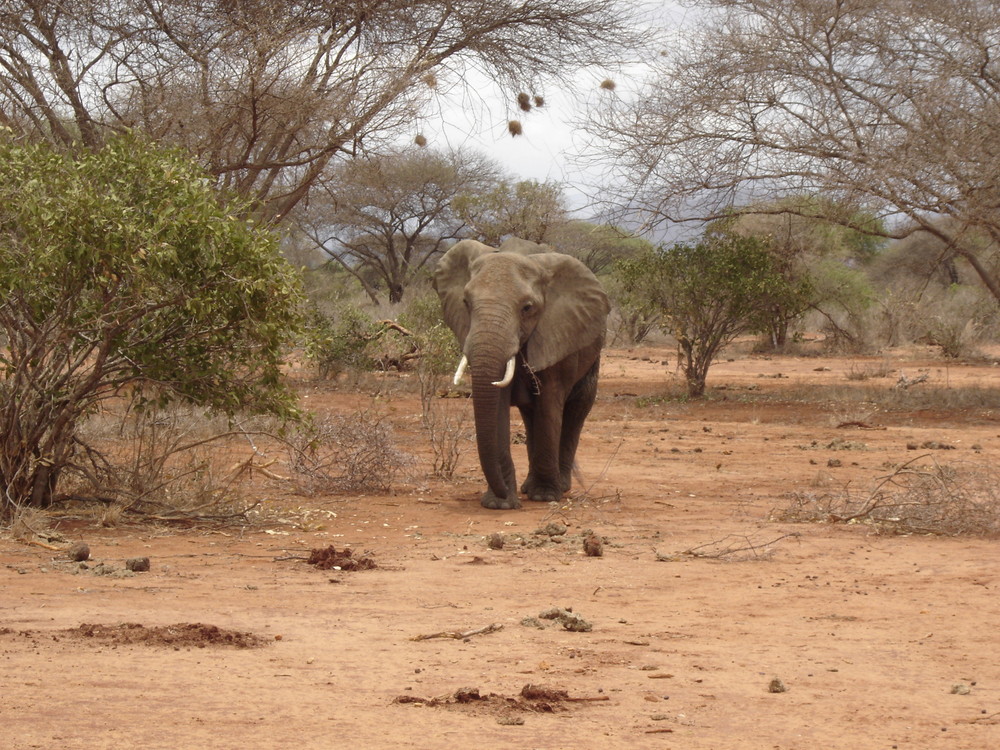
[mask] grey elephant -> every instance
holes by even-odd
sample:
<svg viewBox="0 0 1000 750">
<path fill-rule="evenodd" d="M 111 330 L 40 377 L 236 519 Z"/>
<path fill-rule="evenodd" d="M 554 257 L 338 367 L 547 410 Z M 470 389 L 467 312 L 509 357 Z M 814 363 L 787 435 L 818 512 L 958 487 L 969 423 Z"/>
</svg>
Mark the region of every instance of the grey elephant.
<svg viewBox="0 0 1000 750">
<path fill-rule="evenodd" d="M 479 461 L 488 486 L 480 501 L 484 507 L 496 509 L 521 508 L 511 451 L 510 406 L 518 406 L 525 426 L 529 473 L 520 489 L 530 500 L 551 501 L 560 498 L 569 488 L 582 427 L 595 401 L 600 357 L 610 305 L 598 279 L 580 260 L 541 245 L 516 239 L 505 242 L 499 249 L 471 240 L 458 241 L 439 261 L 433 281 L 441 300 L 445 320 L 457 338 L 464 353 L 454 380 L 457 384 L 466 368 L 471 372 L 473 405 Z"/>
</svg>

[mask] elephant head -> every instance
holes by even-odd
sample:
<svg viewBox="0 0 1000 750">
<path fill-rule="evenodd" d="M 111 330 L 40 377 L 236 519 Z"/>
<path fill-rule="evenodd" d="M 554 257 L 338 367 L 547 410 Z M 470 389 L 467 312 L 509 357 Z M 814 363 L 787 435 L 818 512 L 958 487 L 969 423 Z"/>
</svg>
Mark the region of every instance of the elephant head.
<svg viewBox="0 0 1000 750">
<path fill-rule="evenodd" d="M 547 247 L 519 240 L 507 243 L 499 250 L 470 239 L 457 242 L 438 263 L 434 283 L 442 302 L 444 318 L 457 337 L 464 355 L 456 380 L 467 363 L 471 373 L 478 452 L 482 469 L 492 494 L 510 503 L 491 507 L 515 507 L 519 506 L 509 445 L 509 412 L 512 386 L 520 379 L 526 383 L 536 375 L 597 341 L 597 352 L 604 335 L 609 302 L 598 280 L 583 263 L 569 255 L 548 251 Z"/>
</svg>

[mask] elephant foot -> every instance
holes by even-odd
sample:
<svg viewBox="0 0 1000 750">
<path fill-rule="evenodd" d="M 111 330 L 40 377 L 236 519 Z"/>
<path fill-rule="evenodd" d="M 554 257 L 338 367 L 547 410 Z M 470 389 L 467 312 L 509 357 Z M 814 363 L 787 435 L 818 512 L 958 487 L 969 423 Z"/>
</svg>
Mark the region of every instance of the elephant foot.
<svg viewBox="0 0 1000 750">
<path fill-rule="evenodd" d="M 481 496 L 481 505 L 486 508 L 491 509 L 516 509 L 521 507 L 521 503 L 519 499 L 516 495 L 512 497 L 501 497 L 497 495 L 491 490 L 487 489 Z"/>
<path fill-rule="evenodd" d="M 521 489 L 529 500 L 539 502 L 549 502 L 558 501 L 563 495 L 565 491 L 562 487 L 556 484 L 537 481 L 526 480 Z"/>
</svg>

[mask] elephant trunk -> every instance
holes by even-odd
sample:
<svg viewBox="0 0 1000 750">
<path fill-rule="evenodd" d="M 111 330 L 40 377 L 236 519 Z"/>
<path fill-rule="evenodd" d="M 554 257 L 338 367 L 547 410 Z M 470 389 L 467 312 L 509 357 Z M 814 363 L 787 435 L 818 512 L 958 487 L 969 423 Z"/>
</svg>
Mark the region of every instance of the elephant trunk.
<svg viewBox="0 0 1000 750">
<path fill-rule="evenodd" d="M 467 341 L 469 368 L 471 373 L 474 416 L 478 451 L 481 468 L 490 490 L 499 498 L 508 498 L 516 492 L 513 486 L 513 465 L 510 455 L 510 380 L 513 375 L 513 357 L 510 351 L 517 343 L 505 344 L 492 335 L 477 336 L 473 331 Z"/>
<path fill-rule="evenodd" d="M 492 384 L 490 376 L 477 377 L 475 374 L 472 379 L 473 387 L 473 403 L 477 445 L 480 465 L 489 488 L 499 498 L 506 498 L 509 492 L 502 464 L 502 457 L 509 447 L 500 443 L 500 432 L 503 431 L 509 441 L 509 414 L 501 414 L 502 410 L 509 409 L 509 392 Z M 506 429 L 502 429 L 504 425 L 508 425 Z"/>
</svg>

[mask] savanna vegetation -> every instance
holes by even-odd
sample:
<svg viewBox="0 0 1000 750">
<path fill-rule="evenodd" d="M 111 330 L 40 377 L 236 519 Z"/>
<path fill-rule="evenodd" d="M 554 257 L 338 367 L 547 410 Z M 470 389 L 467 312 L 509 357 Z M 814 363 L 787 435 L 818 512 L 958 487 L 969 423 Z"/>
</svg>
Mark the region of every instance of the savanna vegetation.
<svg viewBox="0 0 1000 750">
<path fill-rule="evenodd" d="M 365 408 L 341 422 L 310 421 L 287 385 L 290 364 L 350 388 L 371 371 L 415 372 L 437 475 L 449 476 L 466 427 L 434 397 L 458 355 L 428 282 L 435 262 L 453 241 L 469 237 L 495 245 L 515 235 L 577 256 L 602 278 L 614 302 L 610 346 L 658 341 L 676 349 L 686 397 L 710 397 L 709 367 L 738 336 L 754 335 L 758 351 L 795 352 L 805 332 L 819 332 L 828 352 L 863 353 L 915 342 L 934 344 L 945 358 L 971 357 L 1000 338 L 996 116 L 1000 106 L 996 4 L 983 0 L 938 2 L 695 0 L 690 29 L 650 28 L 631 3 L 606 0 L 515 2 L 221 3 L 100 0 L 74 5 L 45 0 L 18 0 L 0 14 L 0 191 L 0 421 L 2 515 L 83 494 L 133 506 L 190 473 L 158 458 L 159 478 L 127 491 L 105 448 L 87 436 L 85 426 L 112 413 L 124 424 L 163 425 L 164 411 L 181 403 L 221 435 L 266 435 L 289 451 L 288 466 L 314 491 L 384 483 L 402 463 L 382 414 Z M 584 158 L 607 166 L 591 207 L 571 211 L 564 184 L 521 179 L 482 154 L 429 141 L 421 129 L 446 97 L 474 97 L 479 75 L 495 82 L 506 99 L 511 135 L 529 129 L 546 87 L 573 88 L 576 70 L 611 71 L 639 57 L 642 72 L 634 85 L 604 77 L 585 115 L 590 142 Z M 368 471 L 372 444 L 385 462 Z M 181 448 L 210 438 L 173 439 Z"/>
</svg>

